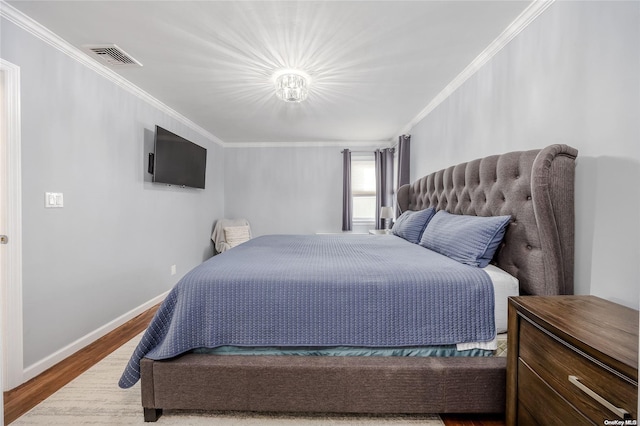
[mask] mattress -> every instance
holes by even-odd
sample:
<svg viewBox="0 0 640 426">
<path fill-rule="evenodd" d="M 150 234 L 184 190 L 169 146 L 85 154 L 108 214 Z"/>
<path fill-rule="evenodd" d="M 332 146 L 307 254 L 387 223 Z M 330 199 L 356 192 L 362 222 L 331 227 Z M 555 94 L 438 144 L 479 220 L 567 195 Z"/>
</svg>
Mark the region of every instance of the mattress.
<svg viewBox="0 0 640 426">
<path fill-rule="evenodd" d="M 474 342 L 451 345 L 422 346 L 402 348 L 339 347 L 332 347 L 328 348 L 320 347 L 305 348 L 299 347 L 251 347 L 225 346 L 214 348 L 199 348 L 192 351 L 196 353 L 218 355 L 283 355 L 306 356 L 441 356 L 506 356 L 507 309 L 509 296 L 519 296 L 519 283 L 516 278 L 492 264 L 482 269 L 489 275 L 494 291 L 495 305 L 494 309 L 496 329 L 498 334 L 495 339 L 485 342 Z"/>
<path fill-rule="evenodd" d="M 193 353 L 217 355 L 225 355 L 280 356 L 284 355 L 293 356 L 381 356 L 386 357 L 390 356 L 405 357 L 445 357 L 454 356 L 467 357 L 490 356 L 494 354 L 493 350 L 474 348 L 462 350 L 457 350 L 456 345 L 441 345 L 439 346 L 422 346 L 398 348 L 378 348 L 342 346 L 338 347 L 249 347 L 227 346 L 212 348 L 200 348 L 193 350 Z"/>
<path fill-rule="evenodd" d="M 493 265 L 489 265 L 483 269 L 489 276 L 493 285 L 495 302 L 495 323 L 497 333 L 505 333 L 507 330 L 507 318 L 508 298 L 512 296 L 519 296 L 519 283 L 518 279 L 497 267 Z"/>
<path fill-rule="evenodd" d="M 494 351 L 500 351 L 499 345 L 502 343 L 500 339 L 501 333 L 506 336 L 507 328 L 507 320 L 508 298 L 511 296 L 519 296 L 519 281 L 511 275 L 493 265 L 489 265 L 483 269 L 489 276 L 493 285 L 495 302 L 494 310 L 495 321 L 497 336 L 492 340 L 481 342 L 476 342 L 458 343 L 456 347 L 458 351 L 464 351 L 476 349 Z"/>
</svg>

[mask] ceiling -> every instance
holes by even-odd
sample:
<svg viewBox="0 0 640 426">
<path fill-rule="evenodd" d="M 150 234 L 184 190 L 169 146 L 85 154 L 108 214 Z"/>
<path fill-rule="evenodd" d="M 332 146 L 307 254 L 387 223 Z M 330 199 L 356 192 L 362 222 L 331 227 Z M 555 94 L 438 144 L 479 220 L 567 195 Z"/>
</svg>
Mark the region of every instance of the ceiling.
<svg viewBox="0 0 640 426">
<path fill-rule="evenodd" d="M 7 2 L 79 49 L 88 44 L 114 43 L 144 65 L 140 68 L 112 69 L 129 81 L 226 143 L 243 142 L 289 142 L 384 141 L 393 139 L 459 74 L 529 6 L 530 1 L 121 1 L 20 1 Z M 285 103 L 276 97 L 271 75 L 280 68 L 298 68 L 310 74 L 312 80 L 308 99 L 301 103 Z"/>
</svg>

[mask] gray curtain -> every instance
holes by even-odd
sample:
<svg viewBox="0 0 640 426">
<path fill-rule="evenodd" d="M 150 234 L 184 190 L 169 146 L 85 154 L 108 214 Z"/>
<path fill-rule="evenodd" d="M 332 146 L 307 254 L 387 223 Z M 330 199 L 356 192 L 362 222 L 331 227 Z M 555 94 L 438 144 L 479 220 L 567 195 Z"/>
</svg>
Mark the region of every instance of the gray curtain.
<svg viewBox="0 0 640 426">
<path fill-rule="evenodd" d="M 376 182 L 376 229 L 384 229 L 384 225 L 383 220 L 380 216 L 382 206 L 393 206 L 393 158 L 394 148 L 386 148 L 388 149 L 375 150 Z"/>
<path fill-rule="evenodd" d="M 352 213 L 353 207 L 351 181 L 351 151 L 347 149 L 342 151 L 343 157 L 343 197 L 342 220 L 342 231 L 352 231 Z"/>
<path fill-rule="evenodd" d="M 410 183 L 410 145 L 411 135 L 403 135 L 398 137 L 398 146 L 397 150 L 398 160 L 397 186 L 396 191 L 402 186 Z M 396 216 L 398 216 L 402 213 L 396 203 Z"/>
</svg>

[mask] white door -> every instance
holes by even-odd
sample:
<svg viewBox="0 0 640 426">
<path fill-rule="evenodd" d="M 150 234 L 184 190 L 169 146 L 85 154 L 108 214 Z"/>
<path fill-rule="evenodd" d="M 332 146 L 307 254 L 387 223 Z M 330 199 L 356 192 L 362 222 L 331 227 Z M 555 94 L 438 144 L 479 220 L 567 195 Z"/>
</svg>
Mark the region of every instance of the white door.
<svg viewBox="0 0 640 426">
<path fill-rule="evenodd" d="M 21 219 L 21 178 L 20 133 L 20 68 L 0 58 L 0 234 L 7 237 L 0 242 L 0 331 L 2 335 L 0 341 L 0 376 L 3 392 L 21 384 L 23 377 L 22 272 Z"/>
<path fill-rule="evenodd" d="M 7 286 L 6 271 L 7 271 L 5 249 L 5 225 L 6 219 L 5 206 L 7 206 L 7 197 L 4 183 L 5 179 L 0 179 L 0 225 L 0 234 L 3 234 L 0 243 L 0 288 L 4 289 Z M 6 143 L 5 131 L 6 127 L 5 112 L 5 91 L 4 87 L 5 75 L 5 70 L 0 70 L 0 164 L 6 164 L 6 155 L 5 151 Z M 0 304 L 0 315 L 2 339 L 0 339 L 0 364 L 3 368 L 0 368 L 0 381 L 3 385 L 1 390 L 5 390 L 3 369 L 4 371 L 3 352 L 5 331 L 4 310 L 4 290 L 2 292 L 2 301 Z M 0 424 L 3 424 L 4 414 L 3 408 L 4 406 L 3 396 L 0 401 Z M 3 172 L 4 174 L 4 167 L 2 167 Z"/>
</svg>

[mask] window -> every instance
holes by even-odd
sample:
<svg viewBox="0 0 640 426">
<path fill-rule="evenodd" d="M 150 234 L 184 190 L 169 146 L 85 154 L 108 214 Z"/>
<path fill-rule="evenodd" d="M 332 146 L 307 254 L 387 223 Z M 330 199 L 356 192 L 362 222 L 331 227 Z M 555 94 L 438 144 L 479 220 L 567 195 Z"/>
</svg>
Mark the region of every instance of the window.
<svg viewBox="0 0 640 426">
<path fill-rule="evenodd" d="M 376 200 L 376 185 L 375 162 L 373 154 L 354 154 L 352 157 L 351 172 L 351 179 L 353 203 L 353 221 L 357 223 L 368 222 L 375 222 Z"/>
</svg>

